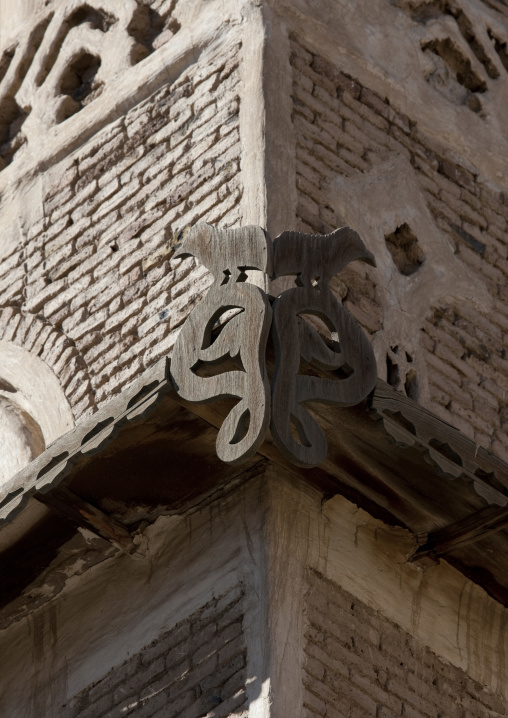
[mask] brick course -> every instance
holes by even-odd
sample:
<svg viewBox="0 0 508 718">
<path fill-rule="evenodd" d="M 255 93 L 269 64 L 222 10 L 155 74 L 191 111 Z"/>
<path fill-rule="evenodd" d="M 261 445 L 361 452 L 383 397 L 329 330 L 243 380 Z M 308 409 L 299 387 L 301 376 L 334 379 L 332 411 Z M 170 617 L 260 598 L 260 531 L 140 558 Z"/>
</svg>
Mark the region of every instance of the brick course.
<svg viewBox="0 0 508 718">
<path fill-rule="evenodd" d="M 236 586 L 222 596 L 211 601 L 118 667 L 114 668 L 102 679 L 84 690 L 63 707 L 62 716 L 66 718 L 113 718 L 127 716 L 139 718 L 200 718 L 206 716 L 221 718 L 228 716 L 246 717 L 246 651 L 243 633 L 243 589 Z"/>
<path fill-rule="evenodd" d="M 444 662 L 408 633 L 364 604 L 337 585 L 314 572 L 310 572 L 306 611 L 307 619 L 304 674 L 304 715 L 310 718 L 325 716 L 329 718 L 477 718 L 508 715 L 508 710 L 500 698 L 488 692 L 461 670 Z"/>
<path fill-rule="evenodd" d="M 371 169 L 387 150 L 405 156 L 416 170 L 424 197 L 438 227 L 452 244 L 456 256 L 479 277 L 493 298 L 494 310 L 488 317 L 463 300 L 452 305 L 429 306 L 427 320 L 421 328 L 421 345 L 424 352 L 429 382 L 430 408 L 479 443 L 508 461 L 506 423 L 508 419 L 508 367 L 506 330 L 508 326 L 508 294 L 506 287 L 508 272 L 508 194 L 486 182 L 470 167 L 463 167 L 420 133 L 416 121 L 392 107 L 388 101 L 344 74 L 328 62 L 293 39 L 291 46 L 291 62 L 293 69 L 293 117 L 296 139 L 298 206 L 297 213 L 298 230 L 326 234 L 345 222 L 328 203 L 327 183 L 338 175 L 353 177 Z M 382 296 L 385 291 L 372 268 L 355 266 L 342 273 L 344 304 L 371 335 L 383 328 Z"/>
<path fill-rule="evenodd" d="M 69 160 L 62 161 L 58 178 L 44 197 L 44 219 L 13 252 L 0 258 L 0 311 L 0 336 L 34 351 L 26 342 L 26 325 L 34 321 L 47 328 L 48 337 L 63 335 L 60 355 L 53 353 L 51 365 L 64 385 L 76 419 L 91 412 L 172 348 L 179 328 L 197 297 L 208 285 L 209 280 L 191 259 L 168 265 L 176 238 L 185 227 L 201 220 L 227 227 L 241 222 L 239 203 L 243 192 L 239 174 L 239 45 L 218 59 L 193 66 L 174 83 L 165 86 L 94 137 Z M 61 362 L 61 352 L 71 346 L 75 349 L 73 357 L 86 375 L 86 384 L 77 381 L 70 393 L 67 384 L 77 375 L 62 377 L 70 365 Z M 35 351 L 45 360 L 50 349 L 43 343 Z M 24 321 L 17 329 L 10 312 Z M 178 286 L 185 281 L 185 298 Z"/>
</svg>

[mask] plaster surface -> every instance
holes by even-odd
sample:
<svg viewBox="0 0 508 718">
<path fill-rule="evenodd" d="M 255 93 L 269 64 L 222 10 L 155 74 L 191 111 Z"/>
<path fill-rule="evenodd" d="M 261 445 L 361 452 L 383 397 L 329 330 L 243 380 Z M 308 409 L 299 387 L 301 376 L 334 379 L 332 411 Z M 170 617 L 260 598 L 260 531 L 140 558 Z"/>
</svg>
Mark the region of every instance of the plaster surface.
<svg viewBox="0 0 508 718">
<path fill-rule="evenodd" d="M 56 376 L 40 358 L 7 341 L 0 341 L 0 453 L 2 457 L 2 464 L 0 472 L 0 486 L 39 454 L 56 439 L 74 427 L 74 420 L 70 406 Z"/>
<path fill-rule="evenodd" d="M 430 650 L 496 695 L 508 699 L 505 670 L 507 610 L 444 562 L 424 572 L 406 561 L 416 544 L 407 531 L 385 525 L 338 495 L 324 503 L 321 493 L 270 467 L 265 472 L 216 502 L 192 508 L 185 515 L 161 517 L 137 534 L 138 556 L 113 556 L 69 580 L 63 593 L 29 617 L 0 632 L 1 653 L 11 658 L 3 668 L 0 704 L 3 716 L 38 716 L 65 702 L 212 599 L 241 583 L 245 593 L 244 627 L 247 650 L 247 692 L 251 717 L 301 715 L 307 573 L 311 569 L 335 583 L 421 642 L 421 652 Z"/>
</svg>

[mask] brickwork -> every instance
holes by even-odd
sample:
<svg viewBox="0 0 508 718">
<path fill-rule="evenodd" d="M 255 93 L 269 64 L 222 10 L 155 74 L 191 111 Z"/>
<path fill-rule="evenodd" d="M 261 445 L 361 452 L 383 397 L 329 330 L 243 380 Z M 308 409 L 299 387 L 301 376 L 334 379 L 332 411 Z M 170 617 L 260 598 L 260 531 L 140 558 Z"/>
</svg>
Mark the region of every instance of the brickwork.
<svg viewBox="0 0 508 718">
<path fill-rule="evenodd" d="M 180 22 L 173 15 L 179 0 L 143 0 L 133 3 L 110 0 L 108 8 L 92 7 L 87 3 L 73 3 L 63 14 L 45 2 L 45 13 L 39 15 L 37 25 L 20 36 L 6 48 L 0 48 L 0 172 L 16 158 L 21 159 L 27 144 L 36 144 L 49 127 L 63 123 L 99 97 L 119 72 L 135 65 L 168 42 L 180 29 Z M 88 52 L 75 40 L 81 36 L 86 47 L 86 37 L 90 30 L 95 31 L 94 54 Z M 60 66 L 58 78 L 51 74 L 57 59 Z M 114 56 L 107 51 L 115 46 Z"/>
<path fill-rule="evenodd" d="M 241 219 L 239 205 L 242 189 L 239 177 L 239 46 L 215 62 L 198 63 L 172 85 L 167 85 L 98 134 L 73 157 L 60 165 L 59 180 L 44 197 L 44 217 L 9 255 L 0 258 L 0 335 L 25 347 L 30 327 L 44 327 L 51 346 L 46 346 L 40 330 L 35 351 L 45 359 L 52 351 L 50 363 L 64 386 L 76 419 L 90 412 L 171 349 L 182 321 L 208 285 L 208 275 L 191 260 L 169 263 L 175 239 L 183 228 L 200 220 L 223 226 L 238 225 Z"/>
<path fill-rule="evenodd" d="M 304 715 L 310 718 L 321 716 L 332 718 L 477 718 L 508 715 L 508 709 L 498 697 L 486 691 L 459 669 L 444 662 L 398 626 L 374 611 L 335 584 L 314 573 L 310 573 L 307 603 L 307 620 L 304 673 Z"/>
<path fill-rule="evenodd" d="M 294 40 L 291 46 L 291 62 L 294 70 L 293 101 L 293 120 L 296 137 L 298 204 L 298 224 L 302 231 L 326 233 L 345 223 L 330 204 L 327 185 L 336 175 L 357 176 L 371 169 L 388 152 L 405 155 L 417 172 L 422 193 L 445 241 L 451 242 L 457 259 L 472 270 L 491 294 L 494 310 L 487 317 L 461 299 L 460 306 L 429 306 L 428 321 L 421 328 L 430 386 L 431 409 L 485 447 L 494 449 L 503 458 L 508 458 L 506 433 L 508 366 L 507 356 L 508 296 L 506 288 L 508 275 L 508 192 L 494 187 L 469 168 L 460 166 L 442 149 L 435 146 L 421 134 L 414 119 L 398 112 L 388 102 Z M 387 289 L 378 284 L 375 270 L 363 267 L 346 270 L 341 276 L 342 284 L 337 287 L 347 308 L 372 335 L 383 328 L 383 315 L 380 298 Z"/>
<path fill-rule="evenodd" d="M 127 716 L 138 718 L 200 718 L 206 716 L 210 718 L 243 717 L 247 715 L 244 709 L 246 701 L 246 652 L 242 627 L 243 615 L 243 589 L 233 588 L 221 597 L 211 601 L 117 668 L 112 669 L 103 679 L 83 691 L 64 707 L 60 715 L 69 718 L 113 718 Z"/>
</svg>

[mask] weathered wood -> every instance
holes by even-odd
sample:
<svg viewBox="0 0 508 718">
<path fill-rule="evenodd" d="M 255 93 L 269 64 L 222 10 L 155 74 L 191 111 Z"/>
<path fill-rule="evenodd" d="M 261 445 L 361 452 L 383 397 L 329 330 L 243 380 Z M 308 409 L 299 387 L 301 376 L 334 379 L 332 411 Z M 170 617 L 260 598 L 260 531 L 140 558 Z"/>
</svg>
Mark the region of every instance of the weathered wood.
<svg viewBox="0 0 508 718">
<path fill-rule="evenodd" d="M 435 559 L 448 554 L 457 549 L 471 544 L 489 535 L 502 530 L 508 527 L 508 508 L 501 508 L 488 506 L 483 509 L 470 515 L 455 523 L 432 532 L 428 534 L 425 541 L 409 560 L 413 562 L 423 561 L 428 558 Z"/>
<path fill-rule="evenodd" d="M 89 529 L 94 533 L 110 542 L 123 552 L 130 553 L 136 548 L 127 528 L 65 487 L 60 486 L 47 493 L 36 493 L 33 498 L 48 506 L 65 518 L 82 527 Z"/>
<path fill-rule="evenodd" d="M 275 301 L 273 307 L 273 331 L 276 361 L 275 373 L 272 385 L 272 408 L 271 431 L 279 449 L 287 458 L 301 466 L 316 466 L 326 458 L 327 445 L 324 433 L 303 404 L 311 400 L 343 407 L 359 404 L 375 386 L 377 375 L 375 357 L 370 343 L 362 329 L 330 290 L 328 282 L 351 261 L 359 259 L 375 266 L 374 257 L 365 247 L 358 234 L 349 228 L 345 227 L 323 236 L 286 231 L 274 240 L 274 276 L 279 277 L 295 274 L 297 286 L 283 292 Z M 327 346 L 315 328 L 298 318 L 304 314 L 316 316 L 323 321 L 331 333 L 332 348 Z M 311 367 L 334 373 L 334 378 L 325 378 L 299 373 L 301 360 Z"/>
<path fill-rule="evenodd" d="M 189 232 L 175 257 L 194 256 L 211 271 L 214 281 L 205 297 L 189 315 L 178 337 L 172 356 L 171 375 L 175 389 L 182 398 L 195 403 L 205 403 L 219 398 L 232 397 L 240 400 L 224 420 L 217 437 L 217 455 L 226 463 L 237 464 L 246 460 L 255 453 L 262 442 L 269 424 L 270 396 L 265 364 L 265 350 L 271 322 L 271 309 L 267 296 L 260 288 L 248 282 L 247 271 L 255 269 L 270 274 L 272 269 L 271 254 L 271 243 L 261 228 L 252 226 L 233 230 L 218 230 L 206 224 L 199 224 Z M 227 319 L 218 336 L 212 335 L 213 328 L 225 313 L 233 310 L 240 312 Z M 239 364 L 238 370 L 230 370 L 225 363 L 233 357 Z M 205 376 L 212 365 L 220 372 L 213 376 Z"/>
<path fill-rule="evenodd" d="M 9 520 L 22 509 L 32 494 L 37 491 L 45 492 L 58 485 L 82 456 L 90 456 L 101 451 L 114 437 L 123 422 L 137 421 L 151 411 L 165 392 L 173 390 L 169 379 L 169 360 L 164 358 L 144 373 L 141 377 L 125 390 L 106 404 L 95 414 L 58 439 L 44 452 L 12 478 L 4 488 L 6 492 L 5 497 L 0 503 L 0 523 Z"/>
<path fill-rule="evenodd" d="M 381 419 L 386 430 L 396 444 L 403 446 L 417 446 L 431 465 L 441 474 L 451 478 L 466 477 L 471 481 L 476 492 L 489 502 L 504 506 L 508 503 L 508 497 L 505 492 L 508 487 L 508 468 L 506 464 L 469 439 L 456 429 L 438 418 L 428 410 L 393 390 L 383 382 L 378 381 L 371 399 L 371 407 L 376 417 Z"/>
</svg>

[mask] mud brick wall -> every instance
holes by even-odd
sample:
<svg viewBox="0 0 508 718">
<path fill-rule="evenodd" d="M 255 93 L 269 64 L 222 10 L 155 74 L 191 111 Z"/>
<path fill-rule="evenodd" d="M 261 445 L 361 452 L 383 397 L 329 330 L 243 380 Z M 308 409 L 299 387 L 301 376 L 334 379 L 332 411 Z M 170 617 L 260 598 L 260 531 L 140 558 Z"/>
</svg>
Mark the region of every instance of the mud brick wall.
<svg viewBox="0 0 508 718">
<path fill-rule="evenodd" d="M 438 718 L 485 718 L 489 716 L 506 716 L 508 712 L 502 701 L 496 696 L 487 692 L 458 668 L 445 663 L 411 636 L 330 581 L 313 572 L 309 576 L 309 592 L 307 600 L 307 620 L 304 673 L 304 715 L 308 718 L 323 716 L 330 718 Z"/>
<path fill-rule="evenodd" d="M 303 231 L 326 233 L 345 223 L 330 204 L 327 188 L 329 181 L 338 175 L 353 177 L 369 171 L 388 152 L 404 155 L 416 170 L 423 196 L 445 241 L 451 242 L 457 259 L 480 279 L 492 297 L 492 309 L 484 313 L 466 301 L 442 302 L 428 308 L 428 315 L 421 329 L 421 349 L 425 353 L 431 409 L 479 443 L 507 460 L 508 384 L 508 233 L 508 192 L 485 181 L 478 174 L 459 164 L 420 133 L 416 119 L 407 117 L 370 89 L 342 73 L 323 58 L 293 40 L 291 46 L 293 74 L 293 121 L 296 138 L 298 207 L 298 226 Z M 380 299 L 387 288 L 379 285 L 375 268 L 346 269 L 336 288 L 344 298 L 344 304 L 371 335 L 386 329 Z"/>
<path fill-rule="evenodd" d="M 25 237 L 22 246 L 0 260 L 0 339 L 7 339 L 38 355 L 57 373 L 77 419 L 93 411 L 97 405 L 109 398 L 172 348 L 180 324 L 208 285 L 209 276 L 190 259 L 169 264 L 176 236 L 187 226 L 201 220 L 225 227 L 241 223 L 239 203 L 242 191 L 239 175 L 238 76 L 239 47 L 215 61 L 195 65 L 172 85 L 165 86 L 101 132 L 57 168 L 58 179 L 44 197 L 44 217 Z"/>
<path fill-rule="evenodd" d="M 113 669 L 101 680 L 83 691 L 61 710 L 60 716 L 68 718 L 122 718 L 127 715 L 142 718 L 174 717 L 196 718 L 207 715 L 222 718 L 228 716 L 245 716 L 246 653 L 242 625 L 243 616 L 242 589 L 234 588 L 221 597 L 213 600 L 152 643 L 119 667 Z"/>
</svg>

